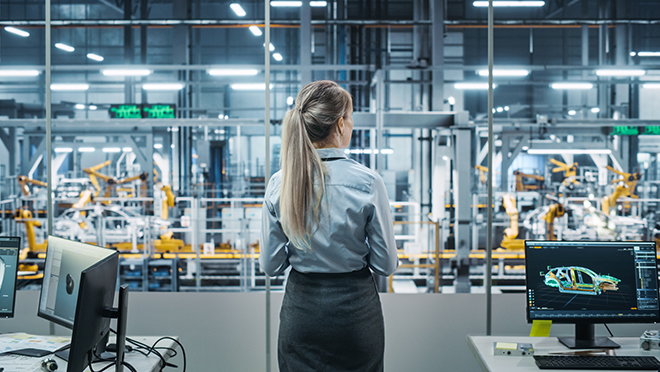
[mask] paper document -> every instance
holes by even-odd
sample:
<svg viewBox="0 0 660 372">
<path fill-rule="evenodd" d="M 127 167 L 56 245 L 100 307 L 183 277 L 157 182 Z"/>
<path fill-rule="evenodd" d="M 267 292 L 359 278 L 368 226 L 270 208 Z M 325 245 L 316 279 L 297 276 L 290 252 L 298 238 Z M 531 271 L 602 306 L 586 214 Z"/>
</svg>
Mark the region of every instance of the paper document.
<svg viewBox="0 0 660 372">
<path fill-rule="evenodd" d="M 58 336 L 40 336 L 23 333 L 9 333 L 0 335 L 0 353 L 15 350 L 29 348 L 41 349 L 54 352 L 55 351 L 70 343 L 70 338 Z"/>
<path fill-rule="evenodd" d="M 0 358 L 0 364 L 4 370 L 3 372 L 36 372 L 43 371 L 40 365 L 41 358 L 37 358 L 24 356 L 14 355 L 2 355 Z"/>
</svg>

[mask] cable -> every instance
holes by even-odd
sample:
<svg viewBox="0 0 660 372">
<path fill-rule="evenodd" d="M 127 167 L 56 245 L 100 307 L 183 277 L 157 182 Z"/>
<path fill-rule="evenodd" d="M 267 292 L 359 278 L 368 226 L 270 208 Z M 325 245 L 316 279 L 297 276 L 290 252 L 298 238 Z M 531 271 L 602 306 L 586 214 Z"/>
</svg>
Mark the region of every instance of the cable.
<svg viewBox="0 0 660 372">
<path fill-rule="evenodd" d="M 609 333 L 610 335 L 610 337 L 614 337 L 613 334 L 609 328 L 607 324 L 604 323 L 604 325 Z"/>
</svg>

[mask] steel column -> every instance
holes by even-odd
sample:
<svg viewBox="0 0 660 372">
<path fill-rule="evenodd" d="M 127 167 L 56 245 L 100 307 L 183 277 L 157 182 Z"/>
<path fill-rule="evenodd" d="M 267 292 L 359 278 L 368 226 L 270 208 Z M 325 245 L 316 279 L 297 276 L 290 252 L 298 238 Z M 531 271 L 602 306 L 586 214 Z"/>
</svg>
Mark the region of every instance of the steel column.
<svg viewBox="0 0 660 372">
<path fill-rule="evenodd" d="M 471 197 L 472 191 L 471 183 L 472 177 L 472 161 L 471 151 L 473 144 L 473 130 L 468 128 L 460 128 L 453 131 L 455 140 L 454 145 L 453 189 L 455 209 L 454 228 L 454 234 L 456 254 L 456 278 L 455 283 L 456 293 L 469 293 L 471 288 L 469 277 L 470 260 L 469 256 L 471 247 L 470 242 Z"/>
<path fill-rule="evenodd" d="M 311 8 L 309 0 L 303 0 L 300 10 L 301 21 L 300 32 L 300 65 L 312 65 L 311 47 L 312 37 L 313 30 L 311 26 Z M 311 82 L 313 77 L 311 70 L 303 70 L 301 73 L 301 85 L 305 85 Z M 266 44 L 267 48 L 268 44 Z"/>
<path fill-rule="evenodd" d="M 432 53 L 432 63 L 435 69 L 432 73 L 432 95 L 431 110 L 436 111 L 443 111 L 444 103 L 444 71 L 443 67 L 444 63 L 444 2 L 438 1 L 430 1 L 432 26 L 431 25 Z"/>
</svg>

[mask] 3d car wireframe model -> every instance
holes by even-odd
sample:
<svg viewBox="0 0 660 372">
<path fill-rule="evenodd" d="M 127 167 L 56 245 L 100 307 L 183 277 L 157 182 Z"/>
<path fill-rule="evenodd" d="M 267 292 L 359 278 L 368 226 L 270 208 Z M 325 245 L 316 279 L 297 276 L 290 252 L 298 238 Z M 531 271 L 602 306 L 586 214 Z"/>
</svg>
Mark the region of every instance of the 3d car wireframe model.
<svg viewBox="0 0 660 372">
<path fill-rule="evenodd" d="M 558 267 L 550 269 L 545 275 L 545 284 L 548 286 L 558 288 L 561 293 L 571 293 L 593 295 L 599 295 L 606 291 L 618 291 L 618 284 L 621 280 L 608 275 L 599 275 L 592 270 L 584 267 L 574 266 Z"/>
</svg>

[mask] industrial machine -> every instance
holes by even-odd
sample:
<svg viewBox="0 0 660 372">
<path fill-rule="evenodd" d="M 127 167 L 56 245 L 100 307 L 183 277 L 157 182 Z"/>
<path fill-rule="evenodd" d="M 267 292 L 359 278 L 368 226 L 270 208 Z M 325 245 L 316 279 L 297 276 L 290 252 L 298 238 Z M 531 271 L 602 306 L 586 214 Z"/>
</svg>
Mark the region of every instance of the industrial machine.
<svg viewBox="0 0 660 372">
<path fill-rule="evenodd" d="M 531 191 L 537 191 L 543 189 L 544 185 L 545 177 L 538 174 L 533 174 L 525 173 L 519 170 L 516 170 L 513 172 L 516 180 L 516 192 Z"/>
<path fill-rule="evenodd" d="M 581 183 L 575 178 L 577 177 L 578 163 L 576 162 L 570 165 L 567 164 L 552 158 L 549 161 L 557 166 L 551 170 L 553 173 L 564 172 L 564 179 L 562 184 L 567 187 L 571 187 L 575 185 L 579 185 Z"/>
<path fill-rule="evenodd" d="M 504 232 L 504 237 L 501 243 L 501 247 L 511 250 L 524 250 L 524 239 L 517 239 L 519 232 L 519 227 L 518 220 L 519 212 L 516 203 L 515 196 L 510 194 L 505 194 L 503 197 L 503 205 L 505 206 L 506 212 L 510 219 L 510 225 Z"/>
</svg>

